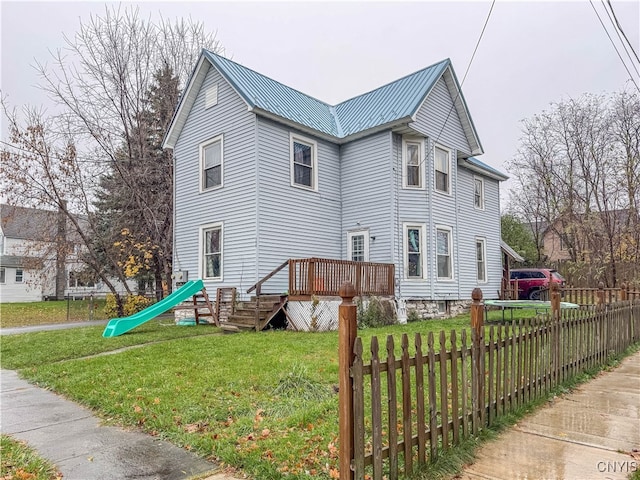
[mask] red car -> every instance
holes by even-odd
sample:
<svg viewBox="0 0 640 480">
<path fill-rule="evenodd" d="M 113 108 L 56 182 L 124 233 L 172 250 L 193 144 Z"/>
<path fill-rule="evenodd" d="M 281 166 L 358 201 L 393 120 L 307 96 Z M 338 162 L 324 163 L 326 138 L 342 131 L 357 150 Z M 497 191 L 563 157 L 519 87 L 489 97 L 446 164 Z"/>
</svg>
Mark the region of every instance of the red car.
<svg viewBox="0 0 640 480">
<path fill-rule="evenodd" d="M 557 283 L 562 288 L 565 284 L 565 280 L 556 270 L 544 268 L 526 268 L 522 269 L 514 269 L 510 271 L 510 282 L 513 287 L 517 278 L 519 299 L 541 300 L 541 291 L 548 289 L 551 283 Z"/>
</svg>

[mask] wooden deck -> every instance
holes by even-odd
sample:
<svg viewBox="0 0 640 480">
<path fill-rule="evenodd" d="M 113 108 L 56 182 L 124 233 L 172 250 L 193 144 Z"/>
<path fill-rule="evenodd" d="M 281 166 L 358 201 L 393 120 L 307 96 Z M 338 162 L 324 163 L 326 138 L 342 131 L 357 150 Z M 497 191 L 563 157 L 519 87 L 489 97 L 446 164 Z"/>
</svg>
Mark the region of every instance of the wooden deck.
<svg viewBox="0 0 640 480">
<path fill-rule="evenodd" d="M 346 281 L 351 282 L 355 289 L 357 296 L 393 296 L 395 292 L 395 272 L 393 264 L 362 262 L 317 258 L 309 258 L 305 259 L 292 259 L 288 260 L 289 270 L 289 294 L 290 298 L 304 299 L 313 296 L 338 296 L 341 285 Z"/>
</svg>

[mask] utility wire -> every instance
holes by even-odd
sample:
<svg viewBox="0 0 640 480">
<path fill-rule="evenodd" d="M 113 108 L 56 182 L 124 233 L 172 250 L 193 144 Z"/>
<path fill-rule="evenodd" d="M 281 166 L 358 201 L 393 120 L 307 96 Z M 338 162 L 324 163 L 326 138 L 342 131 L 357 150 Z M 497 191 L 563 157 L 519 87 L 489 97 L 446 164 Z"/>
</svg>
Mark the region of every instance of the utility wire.
<svg viewBox="0 0 640 480">
<path fill-rule="evenodd" d="M 461 83 L 460 84 L 444 122 L 434 142 L 435 145 L 438 141 L 444 129 L 447 124 L 451 114 L 461 93 L 462 87 L 466 79 L 484 34 L 493 10 L 496 0 L 493 0 L 480 34 L 475 46 L 473 52 L 466 69 Z M 426 151 L 422 159 L 418 166 L 418 167 L 422 167 L 427 160 L 429 155 Z M 406 173 L 403 168 L 400 174 L 404 177 Z"/>
<path fill-rule="evenodd" d="M 482 29 L 479 37 L 477 41 L 471 57 L 464 74 L 462 81 L 461 81 L 459 89 L 457 89 L 456 95 L 450 108 L 446 118 L 436 138 L 435 143 L 437 143 L 444 129 L 460 95 L 461 91 L 470 69 L 481 41 L 485 32 L 487 25 L 492 13 L 495 4 L 495 0 L 493 0 L 489 11 L 486 18 Z"/>
<path fill-rule="evenodd" d="M 610 22 L 612 25 L 616 34 L 630 61 L 632 66 L 636 73 L 636 74 L 640 76 L 640 72 L 634 62 L 633 58 L 629 52 L 627 45 L 620 32 L 616 26 L 611 14 L 606 6 L 605 0 L 601 0 Z"/>
<path fill-rule="evenodd" d="M 630 42 L 618 20 L 613 7 L 610 0 L 607 0 L 610 9 L 614 19 L 617 27 L 620 32 L 624 37 L 627 43 L 631 49 L 637 61 L 640 63 L 640 58 L 634 48 L 632 43 Z"/>
<path fill-rule="evenodd" d="M 640 93 L 640 88 L 636 82 L 632 74 L 629 70 L 612 38 L 611 37 L 598 12 L 594 5 L 592 0 L 589 1 L 601 24 L 606 34 L 615 50 L 630 78 L 636 88 Z"/>
</svg>

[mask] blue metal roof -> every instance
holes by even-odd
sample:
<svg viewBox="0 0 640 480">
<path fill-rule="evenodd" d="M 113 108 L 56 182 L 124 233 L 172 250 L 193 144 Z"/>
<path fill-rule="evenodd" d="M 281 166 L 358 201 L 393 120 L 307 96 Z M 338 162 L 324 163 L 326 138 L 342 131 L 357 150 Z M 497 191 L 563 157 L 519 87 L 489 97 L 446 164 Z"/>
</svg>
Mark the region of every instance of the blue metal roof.
<svg viewBox="0 0 640 480">
<path fill-rule="evenodd" d="M 338 137 L 338 130 L 335 117 L 329 105 L 230 60 L 205 50 L 204 54 L 219 70 L 227 80 L 251 107 L 257 107 L 281 117 L 330 135 Z"/>
<path fill-rule="evenodd" d="M 345 101 L 335 106 L 331 106 L 228 59 L 205 50 L 204 54 L 251 107 L 256 107 L 283 118 L 332 136 L 341 138 L 404 118 L 412 116 L 423 102 L 426 96 L 450 63 L 449 59 L 445 60 L 364 94 Z"/>
<path fill-rule="evenodd" d="M 340 103 L 336 107 L 336 113 L 345 136 L 413 115 L 422 103 L 428 93 L 450 63 L 449 58 L 438 63 L 371 91 Z"/>
</svg>

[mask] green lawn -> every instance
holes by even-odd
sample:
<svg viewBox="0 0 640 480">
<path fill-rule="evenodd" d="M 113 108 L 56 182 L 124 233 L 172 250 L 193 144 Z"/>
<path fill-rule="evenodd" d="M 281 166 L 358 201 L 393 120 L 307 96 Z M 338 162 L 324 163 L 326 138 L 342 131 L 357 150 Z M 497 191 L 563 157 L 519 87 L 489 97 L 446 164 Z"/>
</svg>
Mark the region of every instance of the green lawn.
<svg viewBox="0 0 640 480">
<path fill-rule="evenodd" d="M 0 328 L 5 328 L 32 325 L 51 324 L 85 321 L 90 319 L 99 320 L 107 318 L 104 312 L 105 300 L 94 300 L 93 314 L 90 310 L 88 300 L 75 300 L 66 301 L 62 300 L 60 301 L 14 303 L 6 303 L 0 304 Z"/>
<path fill-rule="evenodd" d="M 23 442 L 18 441 L 7 435 L 0 435 L 0 479 L 13 480 L 61 480 L 62 476 L 51 463 L 41 458 L 36 452 Z"/>
<path fill-rule="evenodd" d="M 20 369 L 22 376 L 92 408 L 110 423 L 138 427 L 205 456 L 244 470 L 254 478 L 330 478 L 330 470 L 337 467 L 337 396 L 334 387 L 337 383 L 337 332 L 303 333 L 280 331 L 219 336 L 215 327 L 190 327 L 164 326 L 157 322 L 150 322 L 126 335 L 108 339 L 101 338 L 102 327 L 86 327 L 63 331 L 33 333 L 3 337 L 1 348 L 3 368 Z M 373 334 L 382 339 L 388 334 L 439 332 L 442 328 L 460 330 L 468 326 L 469 320 L 468 316 L 456 319 L 420 322 L 404 325 L 359 331 L 366 345 Z M 92 355 L 135 345 L 145 346 L 102 356 Z"/>
<path fill-rule="evenodd" d="M 67 330 L 4 336 L 0 345 L 3 368 L 17 369 L 27 379 L 92 408 L 109 423 L 137 427 L 212 459 L 243 470 L 254 478 L 330 478 L 337 467 L 337 395 L 334 388 L 338 383 L 337 332 L 315 333 L 276 331 L 230 335 L 219 334 L 219 329 L 210 326 L 178 327 L 165 320 L 154 320 L 122 336 L 106 339 L 101 336 L 104 327 L 84 327 Z M 383 343 L 387 334 L 394 334 L 398 350 L 402 333 L 408 333 L 412 344 L 414 334 L 433 332 L 468 329 L 470 321 L 468 313 L 454 319 L 426 321 L 359 331 L 366 351 L 373 334 Z M 496 322 L 501 316 L 501 312 L 489 312 L 489 319 Z M 531 312 L 516 311 L 519 317 Z"/>
</svg>

